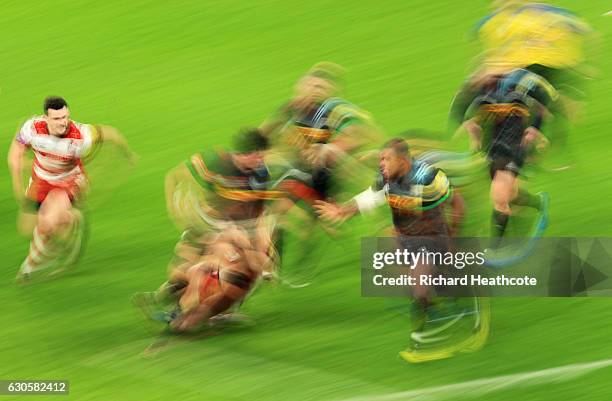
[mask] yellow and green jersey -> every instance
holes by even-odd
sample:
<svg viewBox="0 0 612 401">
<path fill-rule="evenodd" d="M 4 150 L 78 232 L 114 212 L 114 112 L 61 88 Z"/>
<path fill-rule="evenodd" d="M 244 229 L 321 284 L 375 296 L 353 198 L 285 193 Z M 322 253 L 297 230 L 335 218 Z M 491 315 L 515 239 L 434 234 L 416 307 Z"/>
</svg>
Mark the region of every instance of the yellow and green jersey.
<svg viewBox="0 0 612 401">
<path fill-rule="evenodd" d="M 520 68 L 535 64 L 557 69 L 572 68 L 580 64 L 584 59 L 584 53 L 583 48 L 585 35 L 591 32 L 591 28 L 583 21 L 574 14 L 564 9 L 544 4 L 533 3 L 520 6 L 511 6 L 502 8 L 482 19 L 478 24 L 476 28 L 477 35 L 484 48 L 485 54 L 485 62 L 493 66 L 503 68 Z"/>
<path fill-rule="evenodd" d="M 289 106 L 283 106 L 277 114 L 276 118 L 285 121 L 285 131 L 284 135 L 290 137 L 286 140 L 292 145 L 303 147 L 310 144 L 319 143 L 328 143 L 346 128 L 354 124 L 360 124 L 373 125 L 372 119 L 371 115 L 357 106 L 341 98 L 332 97 L 313 107 L 306 111 L 298 110 Z"/>
<path fill-rule="evenodd" d="M 231 154 L 224 152 L 206 152 L 194 154 L 185 164 L 195 181 L 203 188 L 207 205 L 217 218 L 236 220 L 243 220 L 256 218 L 262 214 L 265 201 L 280 198 L 284 196 L 283 192 L 269 189 L 270 176 L 267 167 L 263 164 L 256 169 L 246 172 L 238 169 L 232 160 Z"/>
</svg>

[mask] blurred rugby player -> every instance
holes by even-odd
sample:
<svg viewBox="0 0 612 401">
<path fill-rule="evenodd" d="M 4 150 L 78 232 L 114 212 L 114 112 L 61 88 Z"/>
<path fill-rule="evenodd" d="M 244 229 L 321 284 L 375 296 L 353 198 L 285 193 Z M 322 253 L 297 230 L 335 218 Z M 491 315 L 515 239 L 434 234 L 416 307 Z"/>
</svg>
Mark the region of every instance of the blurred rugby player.
<svg viewBox="0 0 612 401">
<path fill-rule="evenodd" d="M 218 150 L 194 154 L 191 158 L 168 173 L 165 188 L 168 213 L 182 232 L 174 251 L 174 256 L 169 265 L 169 279 L 155 293 L 139 293 L 134 296 L 133 301 L 151 319 L 169 321 L 180 318 L 182 323 L 174 325 L 177 330 L 185 330 L 226 309 L 243 298 L 252 287 L 257 278 L 273 264 L 274 252 L 271 247 L 271 238 L 274 222 L 264 214 L 265 201 L 285 197 L 283 192 L 268 189 L 269 173 L 264 161 L 264 152 L 268 147 L 268 139 L 262 135 L 258 129 L 244 129 L 234 137 L 233 151 Z M 205 278 L 208 296 L 201 298 L 197 305 L 189 300 Z M 199 310 L 197 319 L 182 319 L 195 309 Z M 164 312 L 165 306 L 175 307 L 178 300 L 180 309 Z M 220 248 L 227 250 L 221 257 L 215 250 Z M 210 287 L 218 289 L 209 294 Z"/>
<path fill-rule="evenodd" d="M 452 197 L 452 187 L 443 171 L 411 157 L 407 143 L 403 138 L 396 138 L 386 142 L 379 155 L 380 171 L 373 185 L 346 204 L 342 205 L 320 201 L 315 206 L 321 218 L 334 222 L 341 222 L 358 213 L 363 213 L 387 203 L 391 209 L 395 231 L 399 246 L 412 252 L 416 252 L 424 246 L 429 250 L 443 251 L 448 249 L 450 230 L 444 214 L 444 205 Z M 400 355 L 410 362 L 421 362 L 453 356 L 456 352 L 474 350 L 482 346 L 488 333 L 488 313 L 480 314 L 478 310 L 473 310 L 469 313 L 451 308 L 440 309 L 441 302 L 450 300 L 435 298 L 431 287 L 418 285 L 413 288 L 413 330 L 411 334 L 412 346 Z M 475 320 L 473 331 L 467 339 L 451 344 L 436 340 L 444 337 L 440 332 L 450 333 L 452 324 L 446 324 L 447 319 L 456 323 L 464 316 L 481 315 Z M 413 272 L 415 276 L 432 274 L 436 267 L 420 263 Z M 443 327 L 435 322 L 445 321 Z"/>
<path fill-rule="evenodd" d="M 490 192 L 493 203 L 492 229 L 491 236 L 496 239 L 492 245 L 497 247 L 505 231 L 512 212 L 511 205 L 527 206 L 537 209 L 541 214 L 537 229 L 541 231 L 547 226 L 547 214 L 548 196 L 544 193 L 533 195 L 520 185 L 518 177 L 529 155 L 535 152 L 541 152 L 547 148 L 549 141 L 540 130 L 549 112 L 549 108 L 558 98 L 557 91 L 544 78 L 525 69 L 518 69 L 489 82 L 489 85 L 482 87 L 480 96 L 475 99 L 466 115 L 470 118 L 463 124 L 470 136 L 473 150 L 483 151 L 489 163 L 492 182 Z"/>
<path fill-rule="evenodd" d="M 40 116 L 35 116 L 26 121 L 17 134 L 9 149 L 8 162 L 12 178 L 14 195 L 21 207 L 19 219 L 19 230 L 23 233 L 33 232 L 29 253 L 20 268 L 17 278 L 20 282 L 29 279 L 31 274 L 53 267 L 58 268 L 52 272 L 59 272 L 75 263 L 81 251 L 82 237 L 84 226 L 82 213 L 78 210 L 88 186 L 87 176 L 83 162 L 92 157 L 102 141 L 114 141 L 125 153 L 130 160 L 134 158 L 124 138 L 113 128 L 104 126 L 84 124 L 71 120 L 67 102 L 62 97 L 47 97 L 44 102 L 43 108 L 44 114 Z M 24 158 L 28 149 L 33 150 L 34 158 L 31 176 L 27 190 L 23 189 L 23 172 Z"/>
</svg>

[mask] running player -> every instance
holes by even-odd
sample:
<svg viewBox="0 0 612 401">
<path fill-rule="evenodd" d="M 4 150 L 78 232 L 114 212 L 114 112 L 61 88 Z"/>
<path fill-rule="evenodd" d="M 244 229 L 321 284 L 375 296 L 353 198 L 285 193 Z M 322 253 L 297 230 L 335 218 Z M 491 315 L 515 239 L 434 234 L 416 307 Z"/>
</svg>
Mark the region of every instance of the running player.
<svg viewBox="0 0 612 401">
<path fill-rule="evenodd" d="M 542 213 L 540 221 L 542 231 L 547 223 L 546 215 L 548 199 L 546 194 L 533 195 L 519 185 L 518 176 L 528 155 L 533 152 L 542 152 L 548 145 L 548 139 L 539 131 L 548 113 L 548 106 L 558 99 L 557 91 L 543 78 L 525 69 L 519 69 L 495 80 L 491 80 L 487 87 L 483 87 L 482 94 L 476 98 L 468 112 L 469 117 L 463 125 L 470 135 L 473 150 L 483 150 L 489 162 L 492 182 L 490 191 L 493 202 L 492 231 L 491 235 L 495 239 L 493 246 L 498 246 L 507 226 L 512 210 L 511 205 L 529 206 L 536 209 Z"/>
<path fill-rule="evenodd" d="M 379 135 L 370 115 L 353 104 L 339 97 L 341 77 L 343 73 L 342 67 L 328 62 L 321 62 L 312 67 L 297 83 L 293 99 L 284 105 L 261 125 L 262 132 L 275 140 L 276 148 L 301 170 L 311 175 L 311 185 L 318 199 L 327 199 L 332 189 L 332 171 L 345 156 L 370 143 L 374 143 Z M 310 197 L 307 201 L 313 201 Z"/>
<path fill-rule="evenodd" d="M 356 196 L 349 203 L 342 205 L 320 201 L 315 206 L 321 218 L 334 222 L 341 222 L 360 212 L 366 212 L 386 203 L 391 208 L 397 239 L 401 247 L 415 252 L 422 246 L 443 251 L 449 247 L 450 229 L 445 217 L 444 205 L 451 198 L 452 189 L 444 172 L 421 161 L 412 159 L 406 142 L 402 137 L 389 140 L 380 152 L 380 172 L 373 186 Z M 410 362 L 418 362 L 449 357 L 460 351 L 473 350 L 483 345 L 488 332 L 488 315 L 483 315 L 475 324 L 476 333 L 467 340 L 450 346 L 439 344 L 440 332 L 450 330 L 450 325 L 442 329 L 435 321 L 450 319 L 456 323 L 466 314 L 464 310 L 440 320 L 440 315 L 445 313 L 437 306 L 444 300 L 433 298 L 432 288 L 426 286 L 415 286 L 412 294 L 414 301 L 412 348 L 400 354 Z M 420 264 L 414 271 L 414 275 L 432 274 L 435 266 Z M 485 325 L 479 325 L 486 320 Z"/>
<path fill-rule="evenodd" d="M 11 145 L 8 158 L 15 198 L 22 207 L 19 219 L 19 227 L 22 232 L 30 232 L 33 228 L 33 235 L 28 256 L 22 264 L 17 275 L 18 280 L 27 280 L 31 274 L 53 266 L 63 269 L 74 263 L 80 252 L 81 248 L 83 217 L 77 206 L 83 199 L 88 182 L 83 160 L 94 154 L 97 147 L 104 141 L 113 141 L 124 151 L 128 158 L 133 157 L 124 138 L 110 127 L 82 124 L 70 119 L 70 111 L 67 103 L 62 97 L 47 97 L 44 102 L 43 108 L 44 114 L 30 118 L 22 126 Z M 24 158 L 28 149 L 34 152 L 34 160 L 31 177 L 26 192 L 23 188 L 23 172 Z"/>
<path fill-rule="evenodd" d="M 289 196 L 282 204 L 278 204 L 279 213 L 284 214 L 291 210 L 283 221 L 285 228 L 311 244 L 320 243 L 317 228 L 321 228 L 325 234 L 334 235 L 336 231 L 324 224 L 315 225 L 316 214 L 312 212 L 313 201 L 334 198 L 340 195 L 339 184 L 350 185 L 359 177 L 358 171 L 363 167 L 352 156 L 358 151 L 379 142 L 380 132 L 374 123 L 370 114 L 344 99 L 340 97 L 343 68 L 330 62 L 320 62 L 315 65 L 296 83 L 294 97 L 281 107 L 261 125 L 262 132 L 273 139 L 274 155 L 279 156 L 287 171 L 291 170 L 299 173 L 283 182 L 283 187 Z M 297 281 L 301 282 L 298 286 L 308 285 L 304 282 L 305 276 L 312 276 L 317 262 L 311 258 L 319 256 L 311 252 L 311 247 L 302 246 L 295 265 L 301 266 Z M 279 230 L 277 246 L 281 254 L 285 230 Z M 290 223 L 299 220 L 299 230 L 291 229 Z M 292 208 L 296 204 L 301 207 Z"/>
<path fill-rule="evenodd" d="M 454 98 L 450 114 L 450 126 L 452 130 L 463 122 L 462 117 L 473 100 L 492 77 L 508 74 L 512 70 L 523 68 L 542 76 L 559 92 L 560 99 L 548 110 L 556 116 L 554 129 L 548 136 L 554 136 L 553 144 L 563 147 L 567 139 L 568 123 L 578 114 L 580 103 L 585 97 L 583 86 L 587 76 L 592 75 L 591 69 L 585 62 L 586 48 L 593 36 L 593 31 L 586 23 L 570 11 L 550 5 L 514 0 L 505 2 L 493 1 L 497 9 L 478 23 L 475 32 L 483 48 L 483 58 L 477 70 L 466 82 Z"/>
</svg>

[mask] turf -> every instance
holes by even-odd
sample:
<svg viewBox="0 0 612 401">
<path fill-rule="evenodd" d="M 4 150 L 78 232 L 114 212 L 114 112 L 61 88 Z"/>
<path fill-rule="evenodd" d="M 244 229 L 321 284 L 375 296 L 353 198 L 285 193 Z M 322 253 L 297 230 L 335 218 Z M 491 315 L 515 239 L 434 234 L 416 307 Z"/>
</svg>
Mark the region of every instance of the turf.
<svg viewBox="0 0 612 401">
<path fill-rule="evenodd" d="M 409 128 L 444 129 L 450 97 L 471 68 L 476 49 L 468 41 L 468 31 L 487 10 L 489 2 L 421 1 L 352 2 L 314 1 L 186 1 L 177 3 L 138 1 L 128 2 L 4 1 L 0 120 L 1 156 L 4 160 L 11 137 L 22 120 L 40 111 L 42 98 L 52 93 L 67 97 L 77 121 L 103 123 L 119 127 L 141 159 L 133 171 L 107 160 L 92 164 L 91 233 L 89 248 L 76 273 L 59 280 L 21 288 L 11 282 L 29 244 L 15 233 L 16 203 L 12 200 L 9 173 L 0 174 L 1 243 L 0 302 L 3 322 L 0 331 L 0 379 L 70 379 L 70 400 L 335 400 L 390 393 L 611 358 L 610 298 L 556 299 L 494 299 L 493 329 L 488 346 L 478 353 L 420 366 L 409 365 L 396 356 L 408 344 L 409 320 L 386 299 L 360 297 L 359 236 L 371 234 L 367 227 L 379 223 L 381 216 L 355 220 L 345 228 L 342 240 L 313 242 L 314 252 L 323 255 L 315 284 L 299 290 L 263 285 L 243 308 L 258 325 L 202 339 L 172 341 L 151 359 L 139 354 L 153 341 L 129 303 L 131 293 L 155 288 L 165 277 L 165 268 L 178 235 L 165 214 L 162 182 L 165 172 L 195 151 L 227 143 L 237 127 L 257 124 L 290 96 L 293 83 L 312 63 L 328 59 L 347 67 L 345 96 L 370 111 L 389 136 Z M 584 16 L 602 36 L 595 60 L 600 76 L 593 82 L 583 119 L 574 127 L 570 143 L 576 167 L 562 174 L 541 175 L 530 183 L 534 189 L 549 191 L 552 198 L 550 236 L 610 236 L 608 200 L 612 195 L 609 162 L 610 84 L 610 26 L 606 1 L 560 3 Z M 612 368 L 605 369 L 561 383 L 504 389 L 481 397 L 488 400 L 608 400 L 612 395 Z M 485 187 L 472 189 L 474 199 L 465 229 L 472 234 L 488 223 Z M 459 392 L 448 400 L 477 399 Z"/>
</svg>

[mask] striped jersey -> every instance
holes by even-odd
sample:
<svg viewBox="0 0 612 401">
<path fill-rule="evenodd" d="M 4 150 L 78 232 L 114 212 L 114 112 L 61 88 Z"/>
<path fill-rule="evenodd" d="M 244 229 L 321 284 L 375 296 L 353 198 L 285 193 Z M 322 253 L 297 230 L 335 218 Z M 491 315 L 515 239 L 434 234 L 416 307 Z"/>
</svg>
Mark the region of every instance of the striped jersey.
<svg viewBox="0 0 612 401">
<path fill-rule="evenodd" d="M 522 143 L 526 127 L 532 126 L 540 129 L 544 118 L 544 108 L 556 110 L 559 95 L 555 88 L 544 78 L 526 69 L 516 69 L 501 77 L 489 87 L 483 87 L 466 112 L 468 117 L 475 116 L 483 130 L 483 148 L 491 158 L 501 155 L 508 157 L 512 155 L 520 154 L 524 151 Z"/>
<path fill-rule="evenodd" d="M 202 188 L 206 189 L 205 196 L 209 212 L 215 213 L 214 217 L 235 220 L 244 220 L 257 218 L 263 211 L 265 201 L 284 197 L 284 192 L 269 190 L 270 175 L 266 166 L 262 164 L 259 168 L 248 172 L 241 171 L 233 162 L 229 153 L 221 152 L 204 152 L 194 154 L 185 164 L 194 179 Z"/>
<path fill-rule="evenodd" d="M 35 116 L 26 121 L 17 134 L 15 140 L 34 151 L 33 175 L 51 183 L 57 183 L 69 181 L 84 172 L 81 158 L 87 155 L 95 143 L 99 141 L 100 135 L 94 126 L 79 123 L 74 121 L 70 121 L 65 135 L 58 137 L 50 134 L 44 116 Z"/>
<path fill-rule="evenodd" d="M 362 123 L 369 124 L 372 120 L 371 115 L 355 105 L 341 98 L 332 97 L 326 100 L 305 112 L 288 107 L 283 108 L 281 113 L 285 115 L 284 119 L 288 120 L 289 125 L 294 127 L 298 134 L 294 140 L 300 145 L 304 145 L 316 143 L 328 143 L 332 137 L 350 125 L 357 123 Z"/>
<path fill-rule="evenodd" d="M 412 169 L 402 176 L 392 181 L 386 181 L 382 174 L 379 174 L 373 187 L 375 191 L 384 191 L 387 202 L 391 209 L 393 218 L 393 222 L 398 232 L 404 235 L 424 236 L 431 235 L 448 235 L 448 226 L 441 205 L 451 196 L 451 189 L 448 179 L 443 171 L 419 160 L 413 160 Z"/>
</svg>

